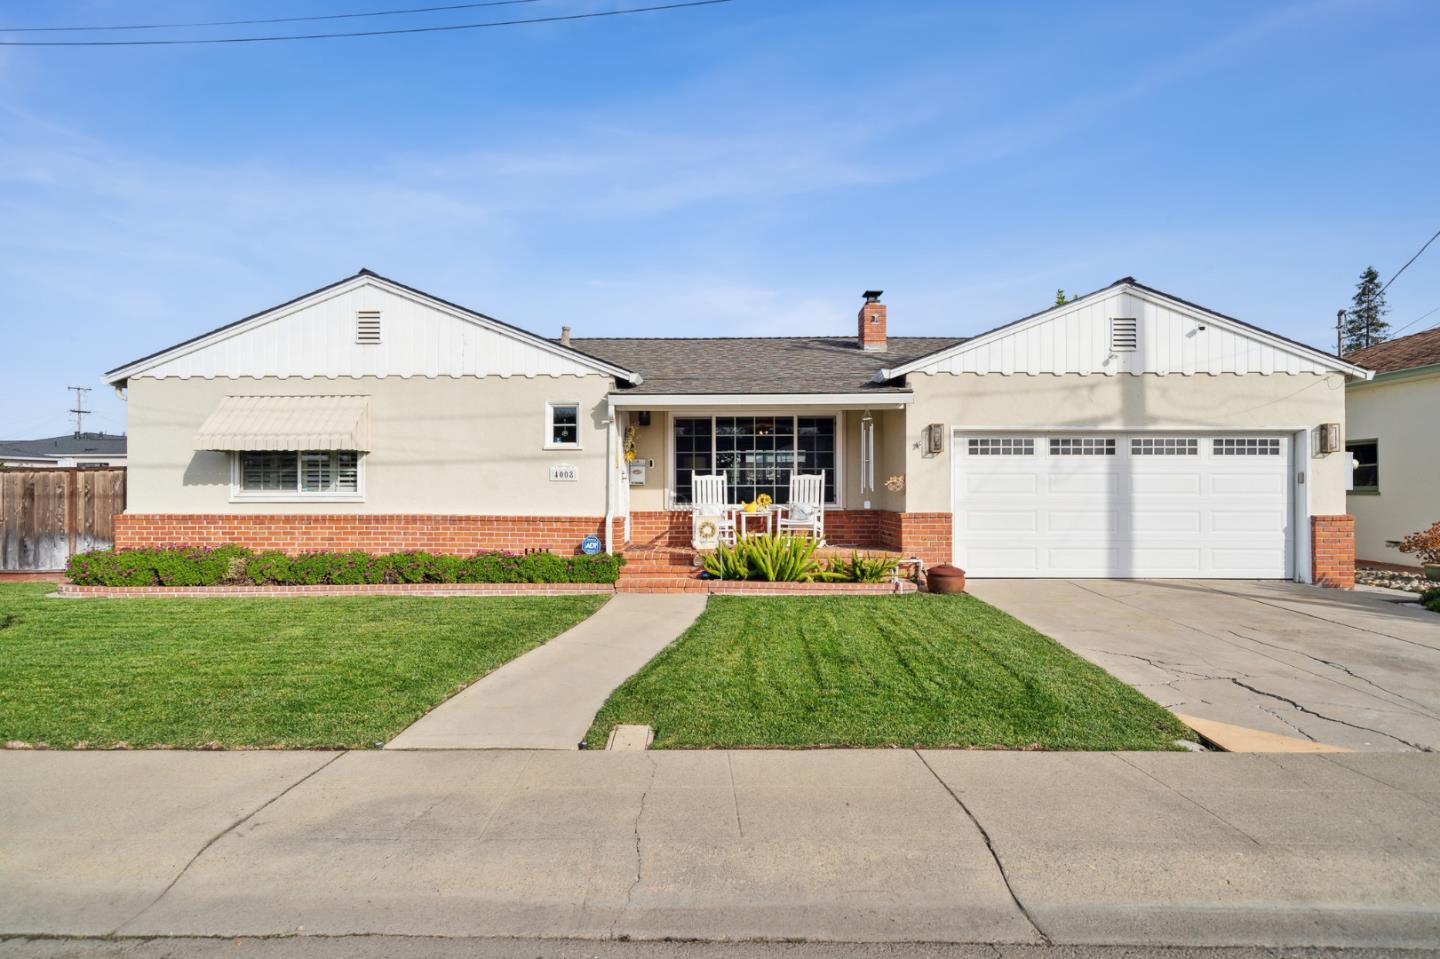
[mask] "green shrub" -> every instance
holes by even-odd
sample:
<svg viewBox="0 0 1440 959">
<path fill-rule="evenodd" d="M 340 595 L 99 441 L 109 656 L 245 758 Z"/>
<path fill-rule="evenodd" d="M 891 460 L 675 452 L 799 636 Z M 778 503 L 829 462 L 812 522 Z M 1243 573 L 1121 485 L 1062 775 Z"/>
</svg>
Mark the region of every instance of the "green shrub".
<svg viewBox="0 0 1440 959">
<path fill-rule="evenodd" d="M 531 583 L 544 583 L 567 582 L 569 577 L 569 567 L 565 559 L 547 552 L 525 553 L 515 566 L 519 581 Z"/>
<path fill-rule="evenodd" d="M 524 554 L 486 553 L 465 557 L 416 551 L 375 556 L 362 552 L 317 552 L 291 556 L 274 550 L 256 554 L 240 546 L 224 546 L 212 549 L 182 547 L 165 549 L 99 550 L 72 556 L 67 568 L 71 581 L 80 585 L 125 586 L 198 586 L 247 582 L 254 585 L 352 585 L 386 583 L 615 583 L 624 558 L 610 555 L 563 557 L 545 551 Z"/>
<path fill-rule="evenodd" d="M 67 573 L 71 581 L 79 585 L 122 586 L 207 586 L 240 581 L 249 551 L 239 546 L 224 546 L 214 549 L 183 547 L 156 549 L 100 550 L 75 555 L 67 564 Z"/>
<path fill-rule="evenodd" d="M 283 553 L 276 551 L 269 551 L 252 556 L 245 565 L 245 576 L 253 585 L 277 585 L 291 583 L 291 559 Z"/>
<path fill-rule="evenodd" d="M 624 557 L 602 554 L 597 554 L 592 556 L 582 555 L 571 558 L 568 562 L 569 566 L 568 581 L 578 583 L 613 583 L 617 578 L 619 569 L 624 563 Z"/>
<path fill-rule="evenodd" d="M 1424 608 L 1435 612 L 1440 613 L 1440 587 L 1425 590 L 1420 596 L 1420 601 Z"/>
</svg>

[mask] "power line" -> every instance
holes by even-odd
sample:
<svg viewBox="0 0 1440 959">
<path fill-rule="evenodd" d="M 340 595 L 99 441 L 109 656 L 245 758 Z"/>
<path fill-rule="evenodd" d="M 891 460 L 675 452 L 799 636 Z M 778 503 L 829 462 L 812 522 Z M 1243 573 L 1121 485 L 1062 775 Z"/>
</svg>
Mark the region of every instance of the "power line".
<svg viewBox="0 0 1440 959">
<path fill-rule="evenodd" d="M 257 19 L 244 19 L 190 22 L 135 24 L 92 26 L 48 26 L 0 28 L 0 33 L 53 32 L 84 32 L 170 29 L 238 25 L 250 25 L 376 17 L 445 11 L 538 2 L 535 0 L 484 0 L 484 2 L 473 2 L 436 6 L 337 14 Z"/>
<path fill-rule="evenodd" d="M 1387 288 L 1422 254 L 1435 239 L 1440 238 L 1440 230 L 1436 230 L 1438 231 L 1421 247 L 1419 251 L 1408 260 L 1391 278 L 1381 289 L 1380 293 L 1384 293 Z"/>
<path fill-rule="evenodd" d="M 333 33 L 252 37 L 236 37 L 197 39 L 36 41 L 0 41 L 1 47 L 107 47 L 142 46 L 206 45 L 385 36 L 430 33 L 532 24 L 584 20 L 650 12 L 665 11 L 733 2 L 733 0 L 688 0 L 679 2 L 598 12 L 462 24 Z"/>
<path fill-rule="evenodd" d="M 1393 336 L 1397 335 L 1415 324 L 1440 311 L 1440 306 L 1437 306 L 1404 325 L 1395 330 Z"/>
</svg>

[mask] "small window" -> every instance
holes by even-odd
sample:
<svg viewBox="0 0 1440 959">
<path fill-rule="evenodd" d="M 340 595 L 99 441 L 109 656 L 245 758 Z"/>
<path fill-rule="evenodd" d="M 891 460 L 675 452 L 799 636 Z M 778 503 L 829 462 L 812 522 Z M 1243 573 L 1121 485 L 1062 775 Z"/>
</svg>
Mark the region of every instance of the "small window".
<svg viewBox="0 0 1440 959">
<path fill-rule="evenodd" d="M 1136 318 L 1130 317 L 1115 317 L 1110 320 L 1111 348 L 1112 352 L 1132 352 L 1137 350 L 1138 344 L 1138 327 Z"/>
<path fill-rule="evenodd" d="M 1131 455 L 1152 456 L 1198 456 L 1198 440 L 1193 438 L 1150 438 L 1135 438 L 1131 440 Z"/>
<path fill-rule="evenodd" d="M 1116 455 L 1116 440 L 1112 438 L 1084 438 L 1080 437 L 1066 438 L 1057 437 L 1049 439 L 1049 455 L 1088 456 L 1095 455 L 1112 456 Z"/>
<path fill-rule="evenodd" d="M 574 403 L 548 403 L 546 444 L 547 448 L 579 448 L 580 442 L 579 405 Z"/>
<path fill-rule="evenodd" d="M 1034 455 L 1034 439 L 1025 438 L 995 437 L 993 438 L 969 438 L 968 443 L 968 455 L 990 455 L 1009 456 Z"/>
<path fill-rule="evenodd" d="M 314 496 L 325 497 L 358 497 L 360 493 L 359 463 L 361 455 L 355 451 L 244 451 L 237 453 L 235 495 L 282 498 Z"/>
<path fill-rule="evenodd" d="M 1352 457 L 1355 464 L 1353 476 L 1353 490 L 1359 492 L 1378 492 L 1378 441 L 1374 440 L 1348 442 L 1345 447 L 1347 453 Z"/>
<path fill-rule="evenodd" d="M 1276 438 L 1214 438 L 1212 452 L 1218 456 L 1279 456 L 1281 449 L 1280 439 Z"/>
<path fill-rule="evenodd" d="M 356 330 L 356 342 L 360 344 L 377 345 L 381 343 L 381 313 L 377 311 L 361 311 L 357 313 Z"/>
</svg>

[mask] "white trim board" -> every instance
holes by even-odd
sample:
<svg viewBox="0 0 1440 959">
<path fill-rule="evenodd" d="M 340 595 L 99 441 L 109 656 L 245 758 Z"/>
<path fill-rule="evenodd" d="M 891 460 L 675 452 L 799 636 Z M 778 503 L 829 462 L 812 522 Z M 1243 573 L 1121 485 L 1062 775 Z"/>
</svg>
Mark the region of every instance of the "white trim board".
<svg viewBox="0 0 1440 959">
<path fill-rule="evenodd" d="M 549 358 L 549 375 L 605 374 L 637 385 L 643 378 L 633 372 L 484 315 L 444 301 L 372 273 L 362 273 L 110 371 L 103 377 L 111 385 L 123 385 L 127 379 L 152 374 L 168 366 L 171 371 L 161 375 L 206 376 L 205 372 L 194 372 L 179 362 L 307 310 L 321 308 L 333 300 L 369 288 L 431 313 L 439 314 L 532 349 Z M 367 375 L 426 376 L 461 374 L 440 371 L 442 366 L 455 366 L 454 344 L 445 343 L 450 353 L 438 356 L 412 370 L 378 370 Z M 378 344 L 360 344 L 361 350 L 378 351 L 404 343 L 406 338 L 393 332 Z M 295 348 L 307 348 L 313 345 L 308 330 L 294 333 L 300 338 Z M 245 370 L 227 375 L 236 376 L 265 376 L 274 374 L 258 370 Z M 317 368 L 295 375 L 330 376 Z M 353 334 L 340 338 L 353 345 Z"/>
<path fill-rule="evenodd" d="M 1360 379 L 1370 379 L 1371 371 L 1315 349 L 1145 287 L 1128 278 L 1106 288 L 901 365 L 879 371 L 872 381 L 883 383 L 911 373 L 1044 374 L 1115 375 L 1120 373 L 1157 375 L 1315 373 L 1338 372 Z M 1135 350 L 1115 351 L 1110 340 L 1110 319 L 1136 317 L 1140 342 Z"/>
</svg>

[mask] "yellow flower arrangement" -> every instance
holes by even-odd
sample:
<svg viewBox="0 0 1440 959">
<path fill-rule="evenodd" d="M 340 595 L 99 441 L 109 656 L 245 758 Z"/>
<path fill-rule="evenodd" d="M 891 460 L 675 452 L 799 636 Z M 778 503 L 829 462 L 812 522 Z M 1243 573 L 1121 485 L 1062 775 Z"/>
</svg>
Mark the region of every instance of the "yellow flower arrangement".
<svg viewBox="0 0 1440 959">
<path fill-rule="evenodd" d="M 757 496 L 755 502 L 759 509 L 768 509 L 768 507 L 772 505 L 773 501 L 772 497 L 768 494 L 762 493 Z"/>
</svg>

